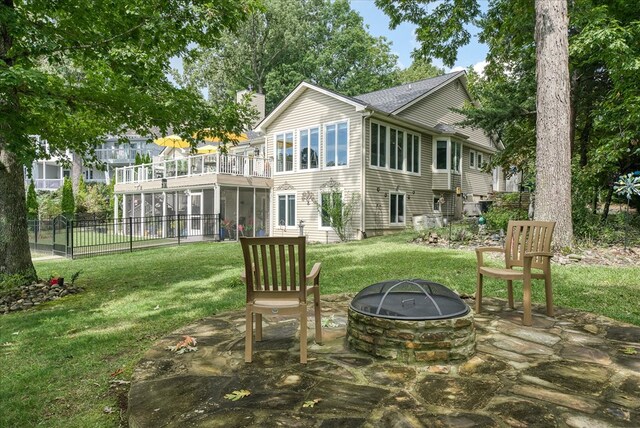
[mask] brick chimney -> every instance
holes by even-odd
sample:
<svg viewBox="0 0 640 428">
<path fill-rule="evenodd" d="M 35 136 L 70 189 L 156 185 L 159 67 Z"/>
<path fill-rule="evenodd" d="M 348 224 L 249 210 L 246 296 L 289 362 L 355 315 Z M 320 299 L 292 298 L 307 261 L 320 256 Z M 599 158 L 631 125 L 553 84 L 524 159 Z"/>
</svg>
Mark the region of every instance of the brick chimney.
<svg viewBox="0 0 640 428">
<path fill-rule="evenodd" d="M 258 116 L 255 121 L 250 125 L 252 130 L 265 116 L 265 95 L 252 92 L 248 90 L 242 90 L 237 92 L 237 102 L 240 102 L 243 96 L 247 94 L 251 94 L 251 99 L 250 103 L 258 112 Z"/>
</svg>

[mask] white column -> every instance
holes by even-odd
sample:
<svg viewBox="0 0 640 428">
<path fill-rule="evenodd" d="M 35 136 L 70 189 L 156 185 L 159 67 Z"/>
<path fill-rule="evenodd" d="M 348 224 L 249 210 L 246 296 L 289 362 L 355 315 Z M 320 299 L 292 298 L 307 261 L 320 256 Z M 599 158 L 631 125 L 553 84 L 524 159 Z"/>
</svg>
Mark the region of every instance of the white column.
<svg viewBox="0 0 640 428">
<path fill-rule="evenodd" d="M 217 216 L 218 220 L 222 220 L 220 218 L 220 186 L 216 184 L 214 187 L 214 207 L 213 211 Z M 220 226 L 219 221 L 217 225 L 217 229 L 214 233 L 214 239 L 216 235 L 217 236 L 219 240 Z"/>
<path fill-rule="evenodd" d="M 119 195 L 115 194 L 113 195 L 114 203 L 113 214 L 114 234 L 118 234 L 118 196 Z"/>
<path fill-rule="evenodd" d="M 166 218 L 167 212 L 166 207 L 167 209 L 167 204 L 166 200 L 167 198 L 166 193 L 164 190 L 162 193 L 162 237 L 166 239 L 166 224 L 167 220 Z"/>
</svg>

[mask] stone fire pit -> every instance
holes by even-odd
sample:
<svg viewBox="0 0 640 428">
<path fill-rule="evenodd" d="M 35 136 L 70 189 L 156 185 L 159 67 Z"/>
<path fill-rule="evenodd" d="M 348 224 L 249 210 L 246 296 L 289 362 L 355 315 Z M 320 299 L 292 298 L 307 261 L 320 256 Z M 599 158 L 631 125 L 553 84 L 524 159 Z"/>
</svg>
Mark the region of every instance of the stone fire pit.
<svg viewBox="0 0 640 428">
<path fill-rule="evenodd" d="M 365 352 L 378 357 L 410 363 L 444 363 L 465 361 L 475 353 L 475 331 L 473 314 L 467 305 L 452 291 L 440 284 L 418 279 L 394 280 L 372 285 L 364 289 L 354 298 L 349 306 L 348 313 L 347 342 L 352 349 Z"/>
</svg>

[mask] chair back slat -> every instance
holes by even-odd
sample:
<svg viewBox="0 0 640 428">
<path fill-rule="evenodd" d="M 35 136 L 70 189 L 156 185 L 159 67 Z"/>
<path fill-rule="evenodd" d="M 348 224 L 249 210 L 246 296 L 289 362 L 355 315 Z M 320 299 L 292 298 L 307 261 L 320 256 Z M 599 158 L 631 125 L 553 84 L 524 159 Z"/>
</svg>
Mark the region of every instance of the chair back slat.
<svg viewBox="0 0 640 428">
<path fill-rule="evenodd" d="M 524 253 L 541 252 L 551 252 L 551 238 L 555 226 L 555 222 L 536 221 L 510 221 L 508 225 L 505 243 L 505 259 L 507 268 L 518 266 L 522 267 L 524 263 Z M 541 257 L 535 257 L 532 262 L 532 268 L 543 269 L 545 260 Z"/>
<path fill-rule="evenodd" d="M 289 237 L 272 237 L 250 238 L 241 237 L 240 241 L 242 248 L 245 266 L 245 273 L 247 289 L 247 301 L 253 299 L 256 294 L 263 296 L 267 293 L 271 293 L 275 298 L 287 296 L 297 294 L 302 302 L 306 302 L 306 237 L 287 238 Z"/>
</svg>

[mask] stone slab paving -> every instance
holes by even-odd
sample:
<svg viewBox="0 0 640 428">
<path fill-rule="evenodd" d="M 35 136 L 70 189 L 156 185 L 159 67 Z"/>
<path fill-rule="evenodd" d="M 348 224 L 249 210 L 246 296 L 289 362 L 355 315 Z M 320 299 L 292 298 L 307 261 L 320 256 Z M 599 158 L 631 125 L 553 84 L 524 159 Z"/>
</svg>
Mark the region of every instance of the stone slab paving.
<svg viewBox="0 0 640 428">
<path fill-rule="evenodd" d="M 324 345 L 313 344 L 313 321 L 309 319 L 309 363 L 299 364 L 298 320 L 265 316 L 264 341 L 255 344 L 254 363 L 244 364 L 244 316 L 242 311 L 230 312 L 207 318 L 179 330 L 157 342 L 144 356 L 135 368 L 129 395 L 129 423 L 133 427 L 193 426 L 204 427 L 448 427 L 640 427 L 640 327 L 623 324 L 601 316 L 572 310 L 558 309 L 555 318 L 545 317 L 541 307 L 535 308 L 533 327 L 521 326 L 521 312 L 508 310 L 504 301 L 486 298 L 484 314 L 476 315 L 477 349 L 475 355 L 463 363 L 452 365 L 402 364 L 351 350 L 346 345 L 347 306 L 353 295 L 323 296 Z M 197 351 L 179 355 L 166 349 L 182 340 L 183 334 L 197 338 Z M 225 399 L 225 394 L 247 389 L 251 394 L 236 401 Z M 314 407 L 303 407 L 308 401 L 315 401 Z"/>
</svg>

